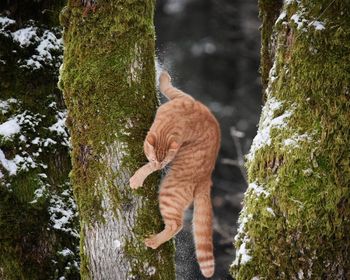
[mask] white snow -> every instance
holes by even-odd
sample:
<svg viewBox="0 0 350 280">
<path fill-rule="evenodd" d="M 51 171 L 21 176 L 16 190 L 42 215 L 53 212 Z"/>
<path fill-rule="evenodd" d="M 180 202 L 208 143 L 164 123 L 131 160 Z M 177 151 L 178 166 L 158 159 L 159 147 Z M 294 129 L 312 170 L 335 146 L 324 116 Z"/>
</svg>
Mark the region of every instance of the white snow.
<svg viewBox="0 0 350 280">
<path fill-rule="evenodd" d="M 306 21 L 307 20 L 301 19 L 300 14 L 295 14 L 293 15 L 292 15 L 290 19 L 293 21 L 297 24 L 297 28 L 300 29 Z"/>
<path fill-rule="evenodd" d="M 27 140 L 26 136 L 24 135 L 20 135 L 19 140 L 22 142 L 26 142 Z"/>
<path fill-rule="evenodd" d="M 325 29 L 325 23 L 317 20 L 307 19 L 306 20 L 305 13 L 305 8 L 301 6 L 298 12 L 292 15 L 290 19 L 296 23 L 298 29 L 301 29 L 302 27 L 309 27 L 311 26 L 315 28 L 315 30 L 321 30 Z M 303 31 L 306 31 L 306 29 L 304 28 Z"/>
<path fill-rule="evenodd" d="M 308 176 L 312 175 L 313 171 L 311 168 L 310 168 L 303 170 L 303 174 L 306 176 Z"/>
<path fill-rule="evenodd" d="M 1 149 L 0 150 L 0 162 L 4 169 L 5 168 L 9 173 L 9 175 L 15 175 L 17 172 L 17 166 L 14 160 L 10 160 L 6 159 L 5 155 Z M 2 173 L 0 177 L 4 176 L 2 175 Z"/>
<path fill-rule="evenodd" d="M 62 38 L 57 38 L 55 34 L 49 30 L 45 30 L 43 34 L 39 37 L 37 33 L 37 28 L 32 26 L 28 26 L 30 27 L 23 28 L 11 33 L 14 41 L 18 42 L 22 48 L 27 47 L 32 44 L 37 43 L 38 44 L 35 50 L 37 54 L 34 54 L 30 57 L 26 59 L 18 61 L 22 64 L 21 67 L 25 67 L 33 69 L 37 69 L 41 68 L 45 64 L 51 64 L 55 57 L 52 55 L 51 51 L 60 51 L 63 47 L 63 42 Z M 59 58 L 59 64 L 61 61 L 62 55 L 54 55 Z"/>
<path fill-rule="evenodd" d="M 299 143 L 302 141 L 310 141 L 312 139 L 310 135 L 306 133 L 300 135 L 298 134 L 296 134 L 287 139 L 286 138 L 283 142 L 284 146 L 290 146 L 299 147 Z"/>
<path fill-rule="evenodd" d="M 26 60 L 25 61 L 26 64 L 23 66 L 28 66 L 28 67 L 33 69 L 37 69 L 41 68 L 42 65 L 37 61 L 36 61 L 31 58 Z"/>
<path fill-rule="evenodd" d="M 260 277 L 259 276 L 255 276 L 250 280 L 260 280 Z"/>
<path fill-rule="evenodd" d="M 248 239 L 244 238 L 244 239 L 238 250 L 236 251 L 236 255 L 235 259 L 233 263 L 233 265 L 238 265 L 238 261 L 241 265 L 243 265 L 250 261 L 252 257 L 248 254 L 248 250 L 246 247 L 246 242 L 249 241 Z"/>
<path fill-rule="evenodd" d="M 60 195 L 52 195 L 52 198 L 50 200 L 50 206 L 48 210 L 51 216 L 50 219 L 52 223 L 52 228 L 59 230 L 69 233 L 77 238 L 79 235 L 75 229 L 69 228 L 72 221 L 76 215 L 76 206 L 75 202 L 71 196 L 71 195 L 67 196 L 63 193 Z"/>
<path fill-rule="evenodd" d="M 6 100 L 0 100 L 0 108 L 1 114 L 3 114 L 7 113 L 10 108 L 11 104 L 14 104 L 18 102 L 17 100 L 13 98 L 10 98 Z"/>
<path fill-rule="evenodd" d="M 5 16 L 5 17 L 0 16 L 0 21 L 1 29 L 3 29 L 10 25 L 15 23 L 15 20 L 13 20 Z"/>
<path fill-rule="evenodd" d="M 272 129 L 280 129 L 284 128 L 287 124 L 286 119 L 292 115 L 292 111 L 287 110 L 281 115 L 274 118 L 274 114 L 276 110 L 280 109 L 284 102 L 278 101 L 275 97 L 270 97 L 263 108 L 259 125 L 258 133 L 253 140 L 249 154 L 246 156 L 249 161 L 254 158 L 256 151 L 265 146 L 271 145 L 271 139 L 270 134 Z"/>
<path fill-rule="evenodd" d="M 37 137 L 31 141 L 32 144 L 37 145 L 40 143 L 40 139 L 41 138 Z"/>
<path fill-rule="evenodd" d="M 121 247 L 121 243 L 118 239 L 114 239 L 116 240 L 113 240 L 113 249 L 115 250 L 120 248 Z"/>
<path fill-rule="evenodd" d="M 57 253 L 65 257 L 70 255 L 74 255 L 74 254 L 69 248 L 65 248 L 61 251 L 58 251 Z"/>
<path fill-rule="evenodd" d="M 0 125 L 0 135 L 4 137 L 5 138 L 9 138 L 16 134 L 20 132 L 21 128 L 16 118 L 12 118 L 5 122 Z"/>
<path fill-rule="evenodd" d="M 44 196 L 46 189 L 45 183 L 44 185 L 42 181 L 40 187 L 37 188 L 34 192 L 34 197 L 32 201 L 30 203 L 32 204 L 37 203 L 38 199 L 39 199 Z M 43 174 L 42 172 L 41 174 Z M 38 175 L 40 175 L 39 173 Z"/>
<path fill-rule="evenodd" d="M 279 16 L 276 21 L 276 23 L 277 23 L 284 20 L 285 19 L 287 15 L 285 11 L 283 11 Z"/>
<path fill-rule="evenodd" d="M 276 216 L 272 208 L 268 207 L 266 208 L 267 212 L 269 212 L 272 216 Z"/>
<path fill-rule="evenodd" d="M 262 195 L 262 194 L 266 197 L 267 197 L 271 194 L 270 193 L 263 189 L 264 188 L 256 183 L 258 182 L 253 182 L 248 185 L 247 192 L 251 190 L 258 196 Z"/>
<path fill-rule="evenodd" d="M 300 280 L 304 279 L 304 274 L 301 268 L 298 273 L 298 279 Z"/>
<path fill-rule="evenodd" d="M 13 39 L 19 43 L 22 48 L 28 46 L 39 39 L 39 38 L 36 33 L 37 29 L 31 26 L 29 27 L 23 28 L 16 31 L 12 33 Z"/>
<path fill-rule="evenodd" d="M 244 206 L 243 208 L 240 215 L 238 222 L 239 222 L 239 227 L 238 227 L 236 236 L 234 238 L 235 241 L 237 242 L 239 238 L 240 235 L 245 233 L 244 232 L 245 226 L 250 219 L 252 218 L 252 214 L 246 215 L 245 210 Z"/>
<path fill-rule="evenodd" d="M 55 132 L 59 135 L 63 136 L 64 138 L 64 142 L 61 144 L 68 146 L 69 144 L 69 137 L 67 133 L 65 124 L 67 112 L 66 110 L 64 111 L 58 111 L 56 117 L 57 122 L 48 128 L 51 131 Z"/>
<path fill-rule="evenodd" d="M 315 29 L 316 30 L 321 30 L 325 29 L 325 23 L 320 21 L 314 21 L 313 20 L 312 25 Z"/>
<path fill-rule="evenodd" d="M 48 138 L 44 141 L 43 146 L 46 147 L 52 144 L 54 145 L 58 143 L 50 138 Z"/>
<path fill-rule="evenodd" d="M 153 266 L 150 266 L 148 262 L 146 262 L 145 264 L 144 262 L 144 267 L 143 267 L 147 274 L 147 275 L 151 276 L 155 274 L 156 270 L 157 269 Z"/>
</svg>

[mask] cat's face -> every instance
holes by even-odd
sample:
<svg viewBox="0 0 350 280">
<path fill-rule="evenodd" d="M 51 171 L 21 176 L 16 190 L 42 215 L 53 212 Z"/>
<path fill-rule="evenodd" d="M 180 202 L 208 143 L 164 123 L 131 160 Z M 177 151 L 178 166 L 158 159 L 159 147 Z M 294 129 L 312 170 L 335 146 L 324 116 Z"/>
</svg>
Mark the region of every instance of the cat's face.
<svg viewBox="0 0 350 280">
<path fill-rule="evenodd" d="M 160 169 L 164 167 L 173 160 L 180 146 L 176 141 L 171 138 L 169 140 L 165 139 L 160 139 L 160 137 L 157 138 L 155 134 L 149 133 L 146 138 L 144 145 L 144 151 L 147 158 L 150 162 L 156 165 L 156 167 Z"/>
</svg>

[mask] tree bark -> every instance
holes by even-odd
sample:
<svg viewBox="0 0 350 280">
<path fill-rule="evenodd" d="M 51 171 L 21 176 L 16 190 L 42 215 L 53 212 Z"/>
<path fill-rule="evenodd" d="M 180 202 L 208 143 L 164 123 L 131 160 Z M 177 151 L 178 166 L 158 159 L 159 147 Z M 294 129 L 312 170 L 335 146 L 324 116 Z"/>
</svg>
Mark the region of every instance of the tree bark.
<svg viewBox="0 0 350 280">
<path fill-rule="evenodd" d="M 72 156 L 73 170 L 71 176 L 80 214 L 81 235 L 81 275 L 83 279 L 174 279 L 173 243 L 169 242 L 157 250 L 147 249 L 144 244 L 144 240 L 148 235 L 159 232 L 163 227 L 158 208 L 157 188 L 159 181 L 159 175 L 150 176 L 141 190 L 133 192 L 129 185 L 129 178 L 146 160 L 143 154 L 143 141 L 148 128 L 152 122 L 158 102 L 155 86 L 154 41 L 154 30 L 153 23 L 154 1 L 98 1 L 95 11 L 89 11 L 80 6 L 79 1 L 71 0 L 61 13 L 61 22 L 64 27 L 65 52 L 60 85 L 63 89 L 68 111 L 68 123 L 71 134 L 73 147 Z"/>
<path fill-rule="evenodd" d="M 59 28 L 58 15 L 63 5 L 63 1 L 2 1 L 0 5 L 0 279 L 12 280 L 25 279 L 79 279 L 78 222 L 68 177 L 71 166 L 68 151 L 68 134 L 64 127 L 65 111 L 61 93 L 57 87 L 58 69 L 62 59 L 61 29 Z"/>
<path fill-rule="evenodd" d="M 250 183 L 245 195 L 244 206 L 240 215 L 238 232 L 235 238 L 236 258 L 231 267 L 232 275 L 238 279 L 350 279 L 350 194 L 349 190 L 350 176 L 349 161 L 350 131 L 349 127 L 350 113 L 350 5 L 348 1 L 302 1 L 285 1 L 275 22 L 263 21 L 262 30 L 272 30 L 272 36 L 263 33 L 262 41 L 274 53 L 272 67 L 268 65 L 266 58 L 262 57 L 262 69 L 269 72 L 266 94 L 267 99 L 262 111 L 258 132 L 247 158 L 248 175 Z M 278 5 L 279 1 L 260 0 L 261 17 L 271 13 L 272 2 Z"/>
</svg>

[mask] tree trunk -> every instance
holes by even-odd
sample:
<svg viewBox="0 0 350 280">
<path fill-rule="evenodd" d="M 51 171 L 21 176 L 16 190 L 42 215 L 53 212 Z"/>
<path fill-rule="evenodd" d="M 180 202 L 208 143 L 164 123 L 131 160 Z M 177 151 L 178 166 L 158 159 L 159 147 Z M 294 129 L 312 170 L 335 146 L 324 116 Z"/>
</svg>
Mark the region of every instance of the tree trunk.
<svg viewBox="0 0 350 280">
<path fill-rule="evenodd" d="M 65 111 L 61 93 L 57 87 L 58 69 L 62 59 L 61 31 L 59 27 L 58 15 L 64 1 L 54 1 L 2 1 L 0 5 L 0 279 L 11 280 L 26 279 L 79 279 L 78 221 L 68 179 L 68 174 L 71 168 L 68 151 L 68 136 L 64 127 Z"/>
<path fill-rule="evenodd" d="M 235 239 L 237 251 L 236 258 L 231 268 L 232 274 L 239 279 L 350 279 L 350 179 L 349 159 L 350 133 L 349 125 L 350 115 L 350 5 L 348 1 L 285 1 L 276 21 L 263 21 L 263 30 L 272 30 L 271 36 L 267 33 L 263 34 L 262 43 L 269 48 L 269 54 L 273 53 L 273 65 L 269 71 L 268 85 L 266 91 L 267 100 L 262 112 L 257 136 L 253 142 L 247 164 L 250 184 L 244 198 L 244 206 L 239 219 L 240 225 Z M 261 17 L 271 12 L 272 1 L 260 0 Z M 267 71 L 266 59 L 262 58 L 262 70 Z"/>
<path fill-rule="evenodd" d="M 61 13 L 61 22 L 64 27 L 65 53 L 60 85 L 63 89 L 68 110 L 68 123 L 71 134 L 73 147 L 72 156 L 73 170 L 71 175 L 80 213 L 81 237 L 81 275 L 83 279 L 174 279 L 173 243 L 169 242 L 156 251 L 145 247 L 144 238 L 151 234 L 159 232 L 163 226 L 159 212 L 157 189 L 159 182 L 159 175 L 150 176 L 141 190 L 132 193 L 128 183 L 130 175 L 146 160 L 143 154 L 143 140 L 148 128 L 151 124 L 158 104 L 155 85 L 154 44 L 154 30 L 153 23 L 154 1 L 99 1 L 95 11 L 84 10 L 77 1 L 71 0 Z"/>
</svg>

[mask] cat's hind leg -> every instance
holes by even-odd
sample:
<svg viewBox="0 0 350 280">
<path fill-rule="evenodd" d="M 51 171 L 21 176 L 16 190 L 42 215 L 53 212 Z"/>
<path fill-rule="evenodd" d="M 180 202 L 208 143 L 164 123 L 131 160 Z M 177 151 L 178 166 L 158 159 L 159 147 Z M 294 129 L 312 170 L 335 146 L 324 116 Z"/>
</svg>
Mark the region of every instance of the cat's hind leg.
<svg viewBox="0 0 350 280">
<path fill-rule="evenodd" d="M 170 179 L 162 184 L 159 196 L 159 201 L 160 209 L 163 219 L 165 226 L 164 230 L 157 234 L 151 236 L 145 240 L 145 244 L 149 247 L 155 249 L 173 237 L 182 229 L 184 212 L 193 200 L 193 195 L 191 191 L 186 191 L 187 188 L 178 186 L 177 187 L 175 182 L 172 184 Z"/>
</svg>

